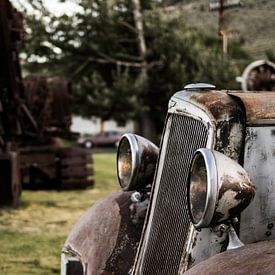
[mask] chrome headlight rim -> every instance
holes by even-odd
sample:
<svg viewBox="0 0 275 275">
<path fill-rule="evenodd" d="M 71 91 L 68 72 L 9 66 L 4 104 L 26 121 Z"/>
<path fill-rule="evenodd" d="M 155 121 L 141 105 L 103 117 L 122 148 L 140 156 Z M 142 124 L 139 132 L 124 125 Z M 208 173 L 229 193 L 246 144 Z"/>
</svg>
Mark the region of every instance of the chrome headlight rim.
<svg viewBox="0 0 275 275">
<path fill-rule="evenodd" d="M 215 158 L 211 149 L 201 148 L 196 151 L 191 162 L 189 173 L 187 193 L 188 198 L 188 208 L 189 216 L 195 228 L 199 229 L 200 228 L 204 228 L 210 225 L 214 215 L 218 192 L 218 179 L 217 168 Z M 202 215 L 198 221 L 194 220 L 193 214 L 191 208 L 190 189 L 192 177 L 192 173 L 194 172 L 194 167 L 196 166 L 196 162 L 199 157 L 203 159 L 206 171 L 206 175 L 207 179 L 206 184 L 207 188 L 206 195 L 206 199 Z"/>
<path fill-rule="evenodd" d="M 139 149 L 138 145 L 137 140 L 134 134 L 125 134 L 121 137 L 117 151 L 117 170 L 118 180 L 121 187 L 124 191 L 130 191 L 132 186 L 131 182 L 132 183 L 135 182 L 138 172 L 138 168 L 140 163 L 139 154 Z M 121 146 L 122 146 L 125 139 L 126 139 L 129 144 L 129 145 L 131 152 L 131 174 L 129 180 L 129 184 L 125 187 L 121 181 L 119 165 L 120 153 Z"/>
</svg>

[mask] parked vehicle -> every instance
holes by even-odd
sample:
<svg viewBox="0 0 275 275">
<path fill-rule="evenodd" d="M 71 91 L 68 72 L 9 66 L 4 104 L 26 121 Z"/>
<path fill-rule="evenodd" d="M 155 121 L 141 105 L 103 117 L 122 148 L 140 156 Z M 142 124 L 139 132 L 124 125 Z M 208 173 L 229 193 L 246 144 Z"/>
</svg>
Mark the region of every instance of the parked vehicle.
<svg viewBox="0 0 275 275">
<path fill-rule="evenodd" d="M 206 84 L 192 84 L 186 86 L 184 90 L 173 95 L 170 101 L 162 138 L 159 149 L 149 141 L 136 135 L 128 134 L 123 136 L 118 147 L 117 160 L 118 179 L 123 191 L 108 196 L 87 211 L 70 232 L 62 251 L 62 274 L 167 274 L 203 274 L 206 269 L 216 274 L 225 273 L 232 274 L 238 269 L 238 274 L 266 274 L 267 269 L 274 271 L 275 256 L 275 199 L 275 92 L 254 92 L 216 91 L 214 86 Z"/>
<path fill-rule="evenodd" d="M 123 134 L 117 131 L 104 131 L 104 132 L 96 134 L 97 135 L 86 135 L 88 134 L 81 136 L 78 140 L 78 144 L 83 147 L 87 148 L 98 147 L 104 147 L 102 146 L 109 147 L 118 147 L 119 141 Z"/>
</svg>

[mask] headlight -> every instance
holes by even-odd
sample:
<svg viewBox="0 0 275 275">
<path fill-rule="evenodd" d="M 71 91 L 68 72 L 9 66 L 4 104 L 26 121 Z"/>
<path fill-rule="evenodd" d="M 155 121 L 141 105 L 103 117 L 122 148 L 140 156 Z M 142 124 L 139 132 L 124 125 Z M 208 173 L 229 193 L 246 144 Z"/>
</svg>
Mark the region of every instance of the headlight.
<svg viewBox="0 0 275 275">
<path fill-rule="evenodd" d="M 131 134 L 125 134 L 121 139 L 118 147 L 117 156 L 117 173 L 119 182 L 123 190 L 127 191 L 132 190 L 139 190 L 147 185 L 152 183 L 159 151 L 158 147 L 149 141 L 144 138 L 137 135 Z"/>
<path fill-rule="evenodd" d="M 236 162 L 222 154 L 213 150 L 205 149 L 199 149 L 195 154 L 192 161 L 189 175 L 188 186 L 188 197 L 189 215 L 195 227 L 200 228 L 216 225 L 236 216 L 248 206 L 255 194 L 255 187 L 249 178 L 245 170 Z"/>
</svg>

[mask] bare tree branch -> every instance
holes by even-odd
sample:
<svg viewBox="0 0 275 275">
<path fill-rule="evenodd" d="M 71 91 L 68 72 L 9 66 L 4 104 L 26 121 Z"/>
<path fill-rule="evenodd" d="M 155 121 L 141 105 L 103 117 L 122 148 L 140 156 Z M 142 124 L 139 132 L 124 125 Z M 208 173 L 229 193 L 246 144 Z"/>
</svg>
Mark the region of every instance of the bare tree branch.
<svg viewBox="0 0 275 275">
<path fill-rule="evenodd" d="M 140 56 L 129 55 L 127 54 L 122 53 L 118 53 L 117 52 L 116 57 L 126 59 L 133 61 L 142 61 Z"/>
<path fill-rule="evenodd" d="M 138 33 L 137 29 L 127 22 L 126 22 L 121 19 L 120 20 L 119 18 L 118 23 L 126 27 L 133 32 L 133 33 L 138 34 Z"/>
</svg>

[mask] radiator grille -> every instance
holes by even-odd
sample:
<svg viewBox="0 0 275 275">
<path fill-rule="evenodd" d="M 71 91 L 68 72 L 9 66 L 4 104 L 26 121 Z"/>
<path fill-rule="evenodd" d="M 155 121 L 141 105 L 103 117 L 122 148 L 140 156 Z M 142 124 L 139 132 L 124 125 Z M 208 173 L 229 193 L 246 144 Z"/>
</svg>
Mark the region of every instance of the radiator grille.
<svg viewBox="0 0 275 275">
<path fill-rule="evenodd" d="M 153 215 L 147 245 L 144 252 L 141 270 L 141 274 L 165 274 L 167 275 L 178 274 L 181 258 L 190 226 L 190 224 L 187 207 L 186 184 L 189 167 L 194 152 L 199 148 L 206 147 L 208 134 L 208 130 L 202 122 L 189 117 L 176 115 L 172 115 L 168 118 L 172 120 L 166 148 L 164 163 L 159 184 L 159 189 L 154 210 L 150 215 Z"/>
</svg>

